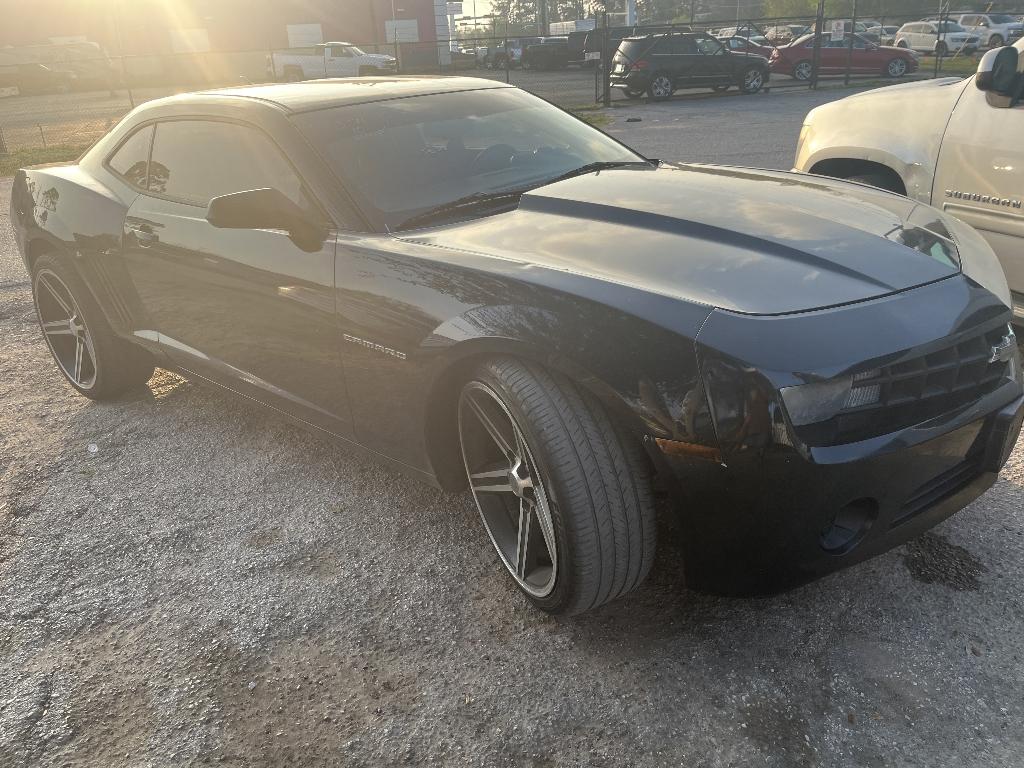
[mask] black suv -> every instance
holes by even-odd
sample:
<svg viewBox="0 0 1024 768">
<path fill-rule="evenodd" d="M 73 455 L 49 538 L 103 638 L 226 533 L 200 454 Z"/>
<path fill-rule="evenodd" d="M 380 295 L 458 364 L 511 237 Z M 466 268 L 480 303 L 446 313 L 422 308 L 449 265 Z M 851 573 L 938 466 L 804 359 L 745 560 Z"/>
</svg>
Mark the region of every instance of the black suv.
<svg viewBox="0 0 1024 768">
<path fill-rule="evenodd" d="M 612 61 L 611 86 L 623 89 L 627 96 L 636 98 L 646 93 L 653 100 L 668 99 L 677 88 L 711 87 L 715 90 L 725 90 L 735 84 L 745 93 L 757 93 L 769 79 L 769 64 L 766 58 L 750 53 L 730 51 L 716 39 L 703 33 L 668 33 L 623 39 Z"/>
<path fill-rule="evenodd" d="M 548 70 L 567 68 L 570 62 L 570 54 L 568 44 L 568 37 L 545 37 L 538 43 L 530 45 L 523 50 L 521 61 L 523 69 Z"/>
</svg>

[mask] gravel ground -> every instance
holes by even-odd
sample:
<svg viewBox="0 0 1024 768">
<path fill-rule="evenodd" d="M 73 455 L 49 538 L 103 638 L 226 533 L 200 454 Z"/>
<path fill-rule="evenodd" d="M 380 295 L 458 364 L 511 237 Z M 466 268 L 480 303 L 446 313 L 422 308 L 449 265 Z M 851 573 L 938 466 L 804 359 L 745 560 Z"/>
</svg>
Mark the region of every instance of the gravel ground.
<svg viewBox="0 0 1024 768">
<path fill-rule="evenodd" d="M 0 180 L 0 602 L 0 764 L 3 768 L 180 766 L 223 763 L 244 766 L 478 765 L 483 766 L 1010 766 L 1024 762 L 1024 673 L 1019 642 L 1024 632 L 1024 448 L 1019 446 L 997 486 L 972 506 L 915 542 L 868 563 L 772 599 L 727 601 L 686 591 L 679 572 L 679 546 L 670 515 L 663 509 L 664 536 L 652 577 L 638 593 L 587 616 L 559 621 L 529 609 L 503 577 L 468 495 L 446 495 L 399 476 L 223 394 L 160 370 L 143 393 L 101 406 L 75 395 L 58 377 L 34 321 L 30 292 L 6 222 L 10 181 Z"/>
</svg>

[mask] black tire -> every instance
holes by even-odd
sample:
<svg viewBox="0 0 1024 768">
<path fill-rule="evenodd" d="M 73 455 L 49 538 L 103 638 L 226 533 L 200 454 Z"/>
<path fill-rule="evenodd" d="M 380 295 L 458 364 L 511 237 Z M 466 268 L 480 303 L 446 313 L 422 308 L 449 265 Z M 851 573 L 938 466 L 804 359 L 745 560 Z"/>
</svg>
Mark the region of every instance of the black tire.
<svg viewBox="0 0 1024 768">
<path fill-rule="evenodd" d="M 794 66 L 792 75 L 797 81 L 806 82 L 811 80 L 813 63 L 809 60 L 800 60 Z"/>
<path fill-rule="evenodd" d="M 549 594 L 540 597 L 524 589 L 506 561 L 506 566 L 517 585 L 537 607 L 550 613 L 568 615 L 590 610 L 635 589 L 648 576 L 656 549 L 656 524 L 650 469 L 639 442 L 617 429 L 596 397 L 572 381 L 533 362 L 507 358 L 489 361 L 477 369 L 464 388 L 459 408 L 468 394 L 486 390 L 501 403 L 525 441 L 527 452 L 543 487 L 553 525 L 557 564 Z M 460 433 L 468 473 L 472 439 L 467 437 L 464 412 L 460 410 Z"/>
<path fill-rule="evenodd" d="M 40 327 L 58 369 L 70 385 L 80 393 L 93 400 L 106 400 L 115 398 L 129 390 L 143 386 L 151 377 L 155 368 L 152 356 L 144 350 L 119 338 L 114 334 L 94 298 L 82 280 L 75 268 L 54 254 L 44 254 L 35 261 L 32 268 L 32 280 L 33 298 Z M 44 312 L 48 311 L 45 305 L 54 303 L 53 295 L 46 286 L 48 279 L 50 287 L 60 283 L 70 294 L 79 320 L 87 331 L 91 342 L 94 381 L 85 387 L 71 377 L 58 357 L 55 344 L 44 328 Z"/>
<path fill-rule="evenodd" d="M 857 174 L 845 177 L 846 180 L 863 184 L 898 193 L 903 193 L 896 186 L 893 180 L 887 174 L 876 172 L 869 172 L 867 173 Z"/>
<path fill-rule="evenodd" d="M 665 72 L 656 72 L 652 76 L 647 89 L 648 98 L 652 101 L 664 101 L 671 97 L 674 90 L 670 76 Z"/>
<path fill-rule="evenodd" d="M 903 49 L 908 49 L 909 45 L 906 41 L 901 39 L 896 43 L 896 47 L 902 48 Z"/>
<path fill-rule="evenodd" d="M 763 87 L 767 79 L 767 74 L 761 67 L 748 67 L 744 72 L 739 86 L 742 93 L 747 94 L 754 94 L 759 92 Z"/>
<path fill-rule="evenodd" d="M 1003 47 L 1005 44 L 1005 40 L 999 33 L 991 35 L 988 41 L 988 48 L 993 49 Z"/>
</svg>

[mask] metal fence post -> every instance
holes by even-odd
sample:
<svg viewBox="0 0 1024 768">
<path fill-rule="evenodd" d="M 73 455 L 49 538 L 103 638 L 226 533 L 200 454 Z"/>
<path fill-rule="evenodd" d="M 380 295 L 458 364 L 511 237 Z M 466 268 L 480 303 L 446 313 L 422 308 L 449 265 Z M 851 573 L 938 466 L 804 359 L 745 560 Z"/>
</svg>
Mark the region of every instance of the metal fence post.
<svg viewBox="0 0 1024 768">
<path fill-rule="evenodd" d="M 506 84 L 510 83 L 510 77 L 511 63 L 509 51 L 507 21 L 504 37 L 504 56 L 505 72 Z"/>
<path fill-rule="evenodd" d="M 602 103 L 604 107 L 610 107 L 611 103 L 610 75 L 611 69 L 610 61 L 612 56 L 609 50 L 610 46 L 610 30 L 608 26 L 608 16 L 606 11 L 603 15 L 602 53 L 600 63 L 602 78 Z"/>
<path fill-rule="evenodd" d="M 844 84 L 848 86 L 850 82 L 852 63 L 852 55 L 853 55 L 857 13 L 857 0 L 852 0 L 850 37 L 848 43 L 846 61 L 846 68 L 844 80 Z"/>
<path fill-rule="evenodd" d="M 2 126 L 0 126 L 0 155 L 5 155 L 9 153 L 4 136 Z"/>
<path fill-rule="evenodd" d="M 825 26 L 824 9 L 825 0 L 819 0 L 815 22 L 815 35 L 813 43 L 812 58 L 812 69 L 810 81 L 810 89 L 817 89 L 818 83 L 818 75 L 820 64 L 821 48 L 821 44 Z"/>
</svg>

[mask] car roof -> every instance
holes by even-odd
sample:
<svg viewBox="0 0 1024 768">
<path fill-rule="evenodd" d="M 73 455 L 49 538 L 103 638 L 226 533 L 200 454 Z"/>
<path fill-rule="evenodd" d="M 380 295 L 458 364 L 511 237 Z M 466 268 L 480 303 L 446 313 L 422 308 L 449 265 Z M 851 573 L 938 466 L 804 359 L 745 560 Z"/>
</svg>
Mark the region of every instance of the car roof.
<svg viewBox="0 0 1024 768">
<path fill-rule="evenodd" d="M 690 31 L 669 31 L 665 32 L 652 33 L 644 35 L 639 35 L 628 37 L 623 39 L 623 42 L 634 41 L 641 41 L 653 38 L 665 38 L 673 36 L 688 36 L 693 37 L 700 33 Z"/>
<path fill-rule="evenodd" d="M 217 89 L 159 99 L 160 103 L 187 101 L 191 99 L 215 97 L 229 99 L 246 99 L 273 104 L 289 112 L 296 112 L 415 96 L 492 88 L 514 87 L 495 80 L 465 77 L 421 76 L 394 76 L 388 77 L 334 78 L 291 83 L 276 83 Z"/>
</svg>

